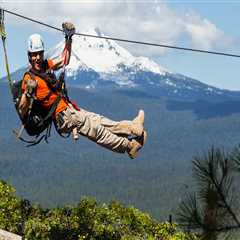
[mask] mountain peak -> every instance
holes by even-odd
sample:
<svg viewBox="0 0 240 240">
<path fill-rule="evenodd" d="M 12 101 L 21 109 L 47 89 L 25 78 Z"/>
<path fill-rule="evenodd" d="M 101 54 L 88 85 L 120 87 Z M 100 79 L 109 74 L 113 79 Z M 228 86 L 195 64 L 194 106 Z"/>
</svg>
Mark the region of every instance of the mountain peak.
<svg viewBox="0 0 240 240">
<path fill-rule="evenodd" d="M 72 73 L 74 69 L 75 73 L 79 67 L 81 70 L 82 68 L 86 69 L 87 68 L 91 69 L 99 73 L 107 74 L 120 71 L 123 69 L 118 66 L 124 66 L 129 69 L 142 70 L 154 72 L 160 74 L 164 74 L 167 70 L 153 61 L 145 57 L 136 57 L 132 55 L 129 51 L 122 47 L 114 41 L 102 38 L 91 37 L 75 35 L 73 38 L 72 49 L 72 55 L 70 63 L 68 67 Z M 50 57 L 55 57 L 60 54 L 64 46 L 64 42 L 62 41 L 53 48 L 49 50 L 48 55 Z M 84 34 L 104 37 L 105 36 L 98 27 L 86 30 Z"/>
<path fill-rule="evenodd" d="M 106 87 L 121 87 L 147 89 L 156 95 L 180 97 L 181 99 L 213 97 L 219 96 L 223 94 L 221 90 L 202 83 L 198 81 L 185 76 L 174 73 L 172 73 L 151 59 L 144 56 L 137 57 L 132 54 L 126 49 L 113 40 L 102 38 L 74 35 L 72 45 L 72 54 L 69 65 L 66 67 L 68 80 L 73 84 L 89 88 Z M 64 41 L 62 41 L 53 48 L 49 50 L 48 57 L 53 58 L 61 54 L 64 47 Z M 104 37 L 105 36 L 98 27 L 86 30 L 85 34 Z"/>
</svg>

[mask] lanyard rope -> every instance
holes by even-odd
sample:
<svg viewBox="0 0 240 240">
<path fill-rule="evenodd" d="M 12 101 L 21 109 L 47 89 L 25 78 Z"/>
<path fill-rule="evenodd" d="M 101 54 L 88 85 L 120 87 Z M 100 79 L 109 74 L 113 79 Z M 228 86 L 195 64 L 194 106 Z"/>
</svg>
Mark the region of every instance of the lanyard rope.
<svg viewBox="0 0 240 240">
<path fill-rule="evenodd" d="M 8 83 L 11 91 L 12 93 L 13 85 L 13 84 L 11 80 L 9 67 L 7 54 L 6 45 L 6 33 L 4 25 L 4 10 L 2 9 L 0 9 L 0 34 L 2 39 L 4 52 L 5 60 L 6 69 L 7 73 Z"/>
</svg>

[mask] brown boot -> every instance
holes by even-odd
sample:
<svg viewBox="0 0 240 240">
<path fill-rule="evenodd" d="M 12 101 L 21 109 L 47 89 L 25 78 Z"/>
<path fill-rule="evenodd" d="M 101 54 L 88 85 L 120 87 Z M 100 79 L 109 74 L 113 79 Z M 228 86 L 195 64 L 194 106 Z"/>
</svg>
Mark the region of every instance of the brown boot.
<svg viewBox="0 0 240 240">
<path fill-rule="evenodd" d="M 129 157 L 133 159 L 137 157 L 137 155 L 138 151 L 142 148 L 145 143 L 147 139 L 147 131 L 146 133 L 145 129 L 140 137 L 133 138 L 129 143 L 129 150 L 127 151 L 129 156 Z"/>
<path fill-rule="evenodd" d="M 132 124 L 131 129 L 132 134 L 140 137 L 141 135 L 142 137 L 144 126 L 144 112 L 143 110 L 139 110 L 138 116 L 132 120 Z"/>
<path fill-rule="evenodd" d="M 137 153 L 142 147 L 142 146 L 139 142 L 134 139 L 133 138 L 130 142 L 129 140 L 129 144 L 127 152 L 130 158 L 132 159 L 136 158 L 137 154 Z"/>
<path fill-rule="evenodd" d="M 146 143 L 147 137 L 147 131 L 145 130 L 143 130 L 143 132 L 141 136 L 135 138 L 135 140 L 137 140 L 143 147 L 145 143 Z"/>
</svg>

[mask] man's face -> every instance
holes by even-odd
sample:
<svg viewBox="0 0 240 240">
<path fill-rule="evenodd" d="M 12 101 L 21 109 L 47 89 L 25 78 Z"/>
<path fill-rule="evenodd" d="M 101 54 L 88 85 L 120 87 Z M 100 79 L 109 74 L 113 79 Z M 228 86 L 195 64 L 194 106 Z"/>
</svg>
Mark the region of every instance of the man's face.
<svg viewBox="0 0 240 240">
<path fill-rule="evenodd" d="M 30 53 L 29 52 L 30 62 L 33 68 L 39 71 L 41 70 L 43 61 L 44 59 L 44 51 L 40 51 L 36 52 Z"/>
</svg>

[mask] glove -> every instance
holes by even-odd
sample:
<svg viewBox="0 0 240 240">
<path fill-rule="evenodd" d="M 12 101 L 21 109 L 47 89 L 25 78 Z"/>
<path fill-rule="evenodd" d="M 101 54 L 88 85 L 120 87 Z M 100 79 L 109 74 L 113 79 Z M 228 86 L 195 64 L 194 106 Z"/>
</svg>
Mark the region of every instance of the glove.
<svg viewBox="0 0 240 240">
<path fill-rule="evenodd" d="M 25 92 L 26 96 L 30 98 L 31 96 L 32 98 L 35 92 L 35 90 L 37 86 L 37 81 L 32 79 L 29 79 L 26 83 L 26 88 Z"/>
<path fill-rule="evenodd" d="M 64 22 L 63 24 L 62 22 L 62 28 L 65 35 L 65 38 L 70 39 L 71 39 L 71 38 L 75 33 L 75 27 L 72 23 L 68 22 Z"/>
</svg>

